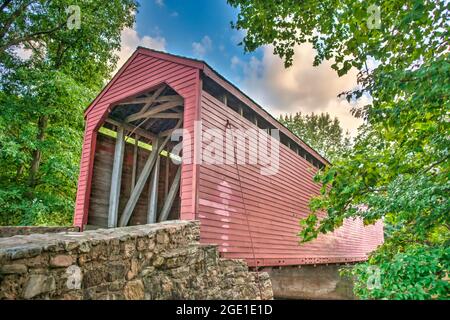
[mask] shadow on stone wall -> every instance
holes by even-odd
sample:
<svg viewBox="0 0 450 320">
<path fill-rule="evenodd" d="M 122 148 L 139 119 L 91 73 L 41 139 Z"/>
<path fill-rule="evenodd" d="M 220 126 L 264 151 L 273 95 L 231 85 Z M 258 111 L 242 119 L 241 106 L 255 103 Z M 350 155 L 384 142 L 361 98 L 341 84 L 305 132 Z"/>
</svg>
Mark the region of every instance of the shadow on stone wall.
<svg viewBox="0 0 450 320">
<path fill-rule="evenodd" d="M 286 267 L 266 269 L 270 276 L 273 288 L 273 294 L 276 299 L 325 299 L 342 300 L 355 299 L 353 292 L 353 281 L 348 277 L 342 277 L 339 273 L 339 269 L 343 267 L 335 264 L 329 264 L 327 265 L 319 265 L 315 266 L 311 265 Z"/>
</svg>

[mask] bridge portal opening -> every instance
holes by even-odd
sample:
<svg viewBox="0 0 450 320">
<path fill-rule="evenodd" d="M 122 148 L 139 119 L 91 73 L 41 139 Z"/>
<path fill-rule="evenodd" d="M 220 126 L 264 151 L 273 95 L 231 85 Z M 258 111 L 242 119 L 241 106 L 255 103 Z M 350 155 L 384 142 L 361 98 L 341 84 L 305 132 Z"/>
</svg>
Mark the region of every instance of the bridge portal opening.
<svg viewBox="0 0 450 320">
<path fill-rule="evenodd" d="M 180 219 L 180 199 L 181 155 L 171 153 L 173 147 L 182 141 L 171 141 L 171 137 L 174 130 L 183 129 L 183 121 L 184 103 L 182 97 L 167 85 L 161 85 L 136 96 L 129 97 L 110 107 L 110 111 L 97 132 L 90 196 L 88 222 L 87 228 L 108 228 L 153 223 L 169 220 Z"/>
</svg>

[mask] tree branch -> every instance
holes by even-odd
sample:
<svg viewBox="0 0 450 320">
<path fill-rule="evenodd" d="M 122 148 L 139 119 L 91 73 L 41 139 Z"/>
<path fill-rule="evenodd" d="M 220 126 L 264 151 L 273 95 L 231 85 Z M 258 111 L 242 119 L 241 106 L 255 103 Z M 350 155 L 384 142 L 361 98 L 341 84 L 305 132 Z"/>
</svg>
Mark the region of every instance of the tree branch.
<svg viewBox="0 0 450 320">
<path fill-rule="evenodd" d="M 450 158 L 450 156 L 446 155 L 448 156 L 446 156 L 439 160 L 431 164 L 426 168 L 425 167 L 422 171 L 422 173 L 424 173 L 430 170 L 435 167 L 441 163 L 445 162 L 446 161 Z"/>
<path fill-rule="evenodd" d="M 0 46 L 0 51 L 4 51 L 5 50 L 9 47 L 25 42 L 36 40 L 37 37 L 47 34 L 52 33 L 62 28 L 66 23 L 65 22 L 51 29 L 34 33 L 27 36 L 10 41 L 7 43 Z"/>
</svg>

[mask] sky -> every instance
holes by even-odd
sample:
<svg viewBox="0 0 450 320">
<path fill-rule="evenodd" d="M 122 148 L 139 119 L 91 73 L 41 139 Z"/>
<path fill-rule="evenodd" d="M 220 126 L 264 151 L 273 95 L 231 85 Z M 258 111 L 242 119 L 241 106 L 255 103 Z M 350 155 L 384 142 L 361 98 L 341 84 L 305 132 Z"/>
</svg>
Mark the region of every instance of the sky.
<svg viewBox="0 0 450 320">
<path fill-rule="evenodd" d="M 343 127 L 354 136 L 361 121 L 351 116 L 350 111 L 351 106 L 337 97 L 338 93 L 354 88 L 356 84 L 356 69 L 340 79 L 331 68 L 331 62 L 326 62 L 316 68 L 312 66 L 314 55 L 312 47 L 306 44 L 295 48 L 294 65 L 286 70 L 280 58 L 274 55 L 272 46 L 262 47 L 251 53 L 244 53 L 243 47 L 238 45 L 246 33 L 231 28 L 231 21 L 235 21 L 238 11 L 227 4 L 225 0 L 142 0 L 136 18 L 135 27 L 122 31 L 122 48 L 120 54 L 119 67 L 133 53 L 137 46 L 142 46 L 198 59 L 205 60 L 208 64 L 247 94 L 269 112 L 276 117 L 282 114 L 299 112 L 306 113 L 314 113 L 326 112 L 338 117 Z"/>
</svg>

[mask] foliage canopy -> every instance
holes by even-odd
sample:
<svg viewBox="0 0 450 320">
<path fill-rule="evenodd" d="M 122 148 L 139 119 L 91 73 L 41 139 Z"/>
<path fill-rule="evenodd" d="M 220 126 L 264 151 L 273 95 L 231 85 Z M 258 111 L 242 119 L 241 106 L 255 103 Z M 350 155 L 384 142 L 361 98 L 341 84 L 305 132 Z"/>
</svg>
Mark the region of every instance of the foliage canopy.
<svg viewBox="0 0 450 320">
<path fill-rule="evenodd" d="M 348 132 L 344 133 L 337 116 L 333 120 L 328 113 L 314 114 L 315 113 L 302 115 L 301 111 L 297 113 L 293 115 L 291 114 L 281 115 L 279 121 L 323 156 L 332 163 L 337 160 L 346 156 L 351 147 L 350 137 Z"/>
<path fill-rule="evenodd" d="M 450 82 L 449 37 L 450 23 L 448 2 L 423 0 L 403 1 L 360 1 L 346 0 L 304 1 L 228 0 L 230 4 L 241 9 L 234 27 L 247 30 L 243 43 L 246 52 L 263 45 L 273 45 L 275 54 L 284 59 L 286 66 L 291 65 L 295 46 L 309 41 L 317 51 L 314 64 L 330 59 L 338 75 L 346 74 L 351 68 L 357 68 L 359 88 L 343 93 L 349 100 L 358 98 L 365 92 L 370 94 L 372 101 L 370 105 L 352 110 L 354 115 L 365 119 L 365 123 L 348 158 L 338 162 L 317 175 L 316 181 L 323 184 L 322 194 L 311 202 L 312 215 L 301 222 L 302 229 L 299 235 L 304 242 L 313 239 L 320 233 L 329 232 L 340 226 L 346 218 L 361 217 L 367 225 L 384 218 L 386 236 L 384 245 L 375 252 L 367 263 L 352 270 L 358 278 L 357 293 L 364 298 L 449 298 L 448 259 L 450 250 L 449 159 L 449 102 Z M 369 291 L 366 281 L 370 264 L 377 266 L 381 272 L 382 289 Z M 327 214 L 320 220 L 317 215 L 321 210 Z"/>
<path fill-rule="evenodd" d="M 53 1 L 36 0 L 2 1 L 0 7 L 0 136 L 0 224 L 7 225 L 60 224 L 71 224 L 76 191 L 76 185 L 83 133 L 83 110 L 95 96 L 115 68 L 122 29 L 132 26 L 137 5 L 134 0 L 93 1 L 85 0 L 57 0 Z M 70 10 L 75 4 L 79 9 L 79 28 L 74 25 L 76 10 Z"/>
</svg>

